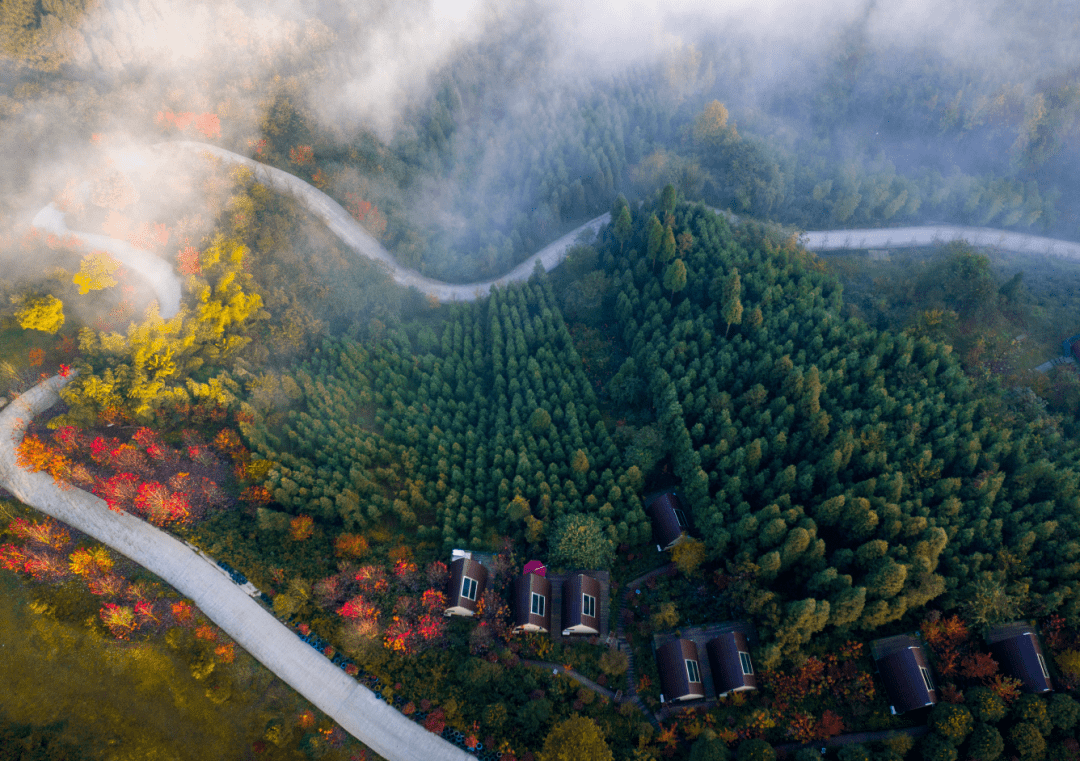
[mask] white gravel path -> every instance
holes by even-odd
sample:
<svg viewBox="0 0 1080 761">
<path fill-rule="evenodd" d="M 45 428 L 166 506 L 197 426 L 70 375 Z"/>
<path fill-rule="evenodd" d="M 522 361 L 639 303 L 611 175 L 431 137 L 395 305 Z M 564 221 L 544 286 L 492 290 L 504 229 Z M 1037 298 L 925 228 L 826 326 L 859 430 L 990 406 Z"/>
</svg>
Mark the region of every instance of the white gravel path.
<svg viewBox="0 0 1080 761">
<path fill-rule="evenodd" d="M 391 761 L 462 761 L 474 757 L 409 720 L 301 640 L 228 578 L 209 560 L 195 553 L 187 545 L 134 516 L 110 511 L 102 499 L 56 480 L 44 473 L 30 473 L 17 466 L 15 452 L 31 419 L 57 402 L 65 380 L 56 375 L 19 396 L 0 411 L 0 483 L 19 500 L 99 540 L 166 580 L 255 658 L 379 755 Z"/>
</svg>

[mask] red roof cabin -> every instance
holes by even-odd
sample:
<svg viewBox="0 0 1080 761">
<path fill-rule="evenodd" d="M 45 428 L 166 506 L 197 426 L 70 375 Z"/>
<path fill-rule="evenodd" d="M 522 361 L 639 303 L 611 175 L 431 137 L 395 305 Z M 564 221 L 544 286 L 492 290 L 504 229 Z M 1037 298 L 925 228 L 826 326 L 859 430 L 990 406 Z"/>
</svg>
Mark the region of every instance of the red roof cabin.
<svg viewBox="0 0 1080 761">
<path fill-rule="evenodd" d="M 676 491 L 670 490 L 656 495 L 650 499 L 645 510 L 652 520 L 654 539 L 661 551 L 670 549 L 686 536 L 690 527 L 687 515 Z"/>
<path fill-rule="evenodd" d="M 757 686 L 749 650 L 749 646 L 745 635 L 740 632 L 728 632 L 708 641 L 706 648 L 715 688 L 718 696 L 723 696 L 729 693 L 754 690 Z"/>
<path fill-rule="evenodd" d="M 665 643 L 657 649 L 657 663 L 660 676 L 663 702 L 682 702 L 701 699 L 706 696 L 700 666 L 697 644 L 691 639 L 675 639 Z"/>
<path fill-rule="evenodd" d="M 1020 623 L 1012 623 L 991 628 L 985 636 L 994 659 L 998 662 L 1003 673 L 1021 681 L 1021 690 L 1027 693 L 1044 693 L 1052 691 L 1051 680 L 1036 631 L 1030 626 Z"/>
<path fill-rule="evenodd" d="M 526 573 L 514 579 L 513 592 L 515 625 L 513 629 L 513 633 L 530 632 L 549 632 L 551 628 L 551 582 L 545 577 L 535 573 Z"/>
<path fill-rule="evenodd" d="M 562 635 L 567 636 L 578 634 L 595 635 L 600 634 L 601 586 L 599 580 L 583 573 L 578 573 L 565 580 L 562 589 Z"/>
<path fill-rule="evenodd" d="M 444 615 L 474 616 L 478 609 L 478 602 L 485 589 L 488 578 L 488 571 L 480 562 L 470 557 L 463 557 L 452 561 L 449 570 L 449 577 L 446 588 L 447 606 Z"/>
<path fill-rule="evenodd" d="M 885 685 L 890 702 L 890 709 L 894 715 L 934 705 L 939 701 L 933 681 L 928 660 L 919 641 L 912 636 L 902 635 L 876 640 L 871 643 L 871 651 L 881 680 Z"/>
</svg>

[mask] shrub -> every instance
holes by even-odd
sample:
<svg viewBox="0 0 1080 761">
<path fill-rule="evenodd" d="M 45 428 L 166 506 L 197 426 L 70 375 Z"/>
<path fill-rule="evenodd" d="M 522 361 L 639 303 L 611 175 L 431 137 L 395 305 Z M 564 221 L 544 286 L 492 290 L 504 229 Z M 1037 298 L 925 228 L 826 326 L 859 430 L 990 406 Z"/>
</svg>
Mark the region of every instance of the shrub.
<svg viewBox="0 0 1080 761">
<path fill-rule="evenodd" d="M 603 522 L 595 516 L 578 514 L 561 517 L 556 524 L 550 540 L 551 562 L 557 566 L 570 568 L 609 569 L 615 560 L 615 544 L 605 531 Z"/>
<path fill-rule="evenodd" d="M 745 740 L 739 745 L 736 756 L 737 761 L 775 761 L 776 757 L 776 751 L 764 740 L 755 737 L 755 739 Z"/>
<path fill-rule="evenodd" d="M 975 761 L 993 761 L 1000 756 L 1004 749 L 1004 742 L 999 731 L 994 727 L 980 721 L 975 726 L 968 743 L 967 753 Z"/>
</svg>

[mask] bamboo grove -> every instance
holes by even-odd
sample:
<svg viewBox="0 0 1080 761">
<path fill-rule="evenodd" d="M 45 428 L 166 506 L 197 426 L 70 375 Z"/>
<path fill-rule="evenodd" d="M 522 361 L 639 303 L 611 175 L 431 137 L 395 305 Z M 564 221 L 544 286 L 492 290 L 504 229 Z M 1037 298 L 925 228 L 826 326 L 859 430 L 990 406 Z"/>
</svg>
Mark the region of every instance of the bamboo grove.
<svg viewBox="0 0 1080 761">
<path fill-rule="evenodd" d="M 1080 561 L 1078 479 L 1061 437 L 1045 436 L 1037 426 L 1012 428 L 993 399 L 975 395 L 947 345 L 872 329 L 860 321 L 841 318 L 841 289 L 807 253 L 748 224 L 736 230 L 703 206 L 676 206 L 670 196 L 658 211 L 683 244 L 680 258 L 664 267 L 665 250 L 649 239 L 658 218 L 647 209 L 635 214 L 633 232 L 608 232 L 599 249 L 615 284 L 615 309 L 630 356 L 609 385 L 621 404 L 652 404 L 670 447 L 671 462 L 692 505 L 693 518 L 712 558 L 755 579 L 745 609 L 774 633 L 763 660 L 773 666 L 823 629 L 873 631 L 934 600 L 947 608 L 961 607 L 968 621 L 981 626 L 1011 617 L 1059 612 L 1074 626 L 1080 617 Z M 687 272 L 683 287 L 672 287 L 670 273 L 677 263 Z"/>
<path fill-rule="evenodd" d="M 488 301 L 455 307 L 443 326 L 438 343 L 429 327 L 421 331 L 417 343 L 432 342 L 417 354 L 403 330 L 372 347 L 329 341 L 291 374 L 266 380 L 287 390 L 278 397 L 291 400 L 284 415 L 264 406 L 258 422 L 245 430 L 260 455 L 276 463 L 265 484 L 278 504 L 351 529 L 390 520 L 444 546 L 482 547 L 500 534 L 540 547 L 549 525 L 563 516 L 584 512 L 597 516 L 612 541 L 646 541 L 650 531 L 640 502 L 641 474 L 637 468 L 626 469 L 600 415 L 596 397 L 549 286 L 535 282 L 494 293 Z M 266 426 L 274 414 L 282 415 L 283 426 L 276 435 Z"/>
</svg>

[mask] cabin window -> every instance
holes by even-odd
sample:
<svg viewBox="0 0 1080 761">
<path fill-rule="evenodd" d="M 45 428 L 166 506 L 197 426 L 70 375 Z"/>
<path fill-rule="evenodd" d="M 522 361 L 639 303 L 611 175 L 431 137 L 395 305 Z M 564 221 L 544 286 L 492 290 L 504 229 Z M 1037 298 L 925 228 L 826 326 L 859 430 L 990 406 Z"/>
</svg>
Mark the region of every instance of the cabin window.
<svg viewBox="0 0 1080 761">
<path fill-rule="evenodd" d="M 531 614 L 543 617 L 545 614 L 546 597 L 542 595 L 534 592 L 531 595 Z"/>
<path fill-rule="evenodd" d="M 681 509 L 675 508 L 674 511 L 679 527 L 683 529 L 688 529 L 688 524 L 685 513 Z"/>
<path fill-rule="evenodd" d="M 750 656 L 747 652 L 739 651 L 739 654 L 743 675 L 751 675 L 754 673 L 752 667 Z"/>
<path fill-rule="evenodd" d="M 700 683 L 701 681 L 699 669 L 697 661 L 689 659 L 685 659 L 685 661 L 688 677 L 690 683 Z"/>
<path fill-rule="evenodd" d="M 463 598 L 468 599 L 472 601 L 476 601 L 477 585 L 477 580 L 468 577 L 464 577 L 463 580 L 461 594 Z"/>
<path fill-rule="evenodd" d="M 1037 656 L 1040 667 L 1045 679 L 1049 680 L 1050 676 L 1048 672 L 1046 664 L 1042 654 L 1037 652 Z"/>
<path fill-rule="evenodd" d="M 583 594 L 582 615 L 595 618 L 596 617 L 595 608 L 596 598 L 587 594 Z"/>
<path fill-rule="evenodd" d="M 934 685 L 930 673 L 928 669 L 924 667 L 919 667 L 926 687 L 928 691 L 934 691 Z"/>
</svg>

